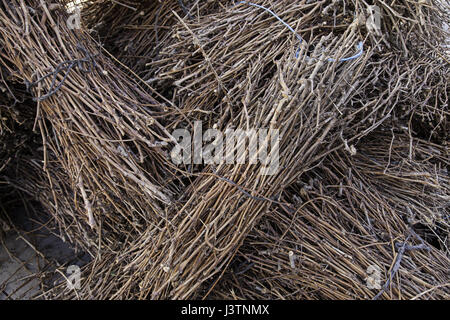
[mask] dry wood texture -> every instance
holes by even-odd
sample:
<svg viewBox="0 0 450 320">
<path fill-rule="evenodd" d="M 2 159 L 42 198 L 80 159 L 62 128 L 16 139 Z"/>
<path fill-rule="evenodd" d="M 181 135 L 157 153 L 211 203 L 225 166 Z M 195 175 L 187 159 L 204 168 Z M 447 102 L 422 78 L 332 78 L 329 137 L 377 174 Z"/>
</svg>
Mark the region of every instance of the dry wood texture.
<svg viewBox="0 0 450 320">
<path fill-rule="evenodd" d="M 25 84 L 34 103 L 27 104 L 42 140 L 42 150 L 23 160 L 18 178 L 10 184 L 36 197 L 53 216 L 59 235 L 89 252 L 94 260 L 83 269 L 82 289 L 72 292 L 63 284 L 51 288 L 48 294 L 58 298 L 92 298 L 99 299 L 274 298 L 278 299 L 449 298 L 448 276 L 449 255 L 448 98 L 449 53 L 442 21 L 449 21 L 449 8 L 437 1 L 374 1 L 383 15 L 378 33 L 367 26 L 369 4 L 364 1 L 298 1 L 294 0 L 216 1 L 86 1 L 81 4 L 81 29 L 68 29 L 64 0 L 57 5 L 35 0 L 2 1 L 0 28 L 0 61 L 5 79 L 14 84 Z M 278 169 L 271 175 L 262 174 L 263 164 L 174 164 L 169 155 L 176 142 L 172 131 L 181 128 L 193 131 L 196 120 L 208 129 L 268 129 L 268 141 L 279 133 Z M 367 287 L 368 267 L 379 268 L 383 287 L 377 290 Z"/>
</svg>

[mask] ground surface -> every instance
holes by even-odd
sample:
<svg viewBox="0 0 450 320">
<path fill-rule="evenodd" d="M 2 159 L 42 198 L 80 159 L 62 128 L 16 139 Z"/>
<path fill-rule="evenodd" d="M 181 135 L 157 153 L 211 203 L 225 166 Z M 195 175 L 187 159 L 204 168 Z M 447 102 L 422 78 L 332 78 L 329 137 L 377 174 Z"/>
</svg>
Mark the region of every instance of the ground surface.
<svg viewBox="0 0 450 320">
<path fill-rule="evenodd" d="M 0 300 L 15 299 L 37 299 L 44 298 L 42 287 L 51 282 L 59 280 L 55 277 L 55 270 L 58 266 L 63 271 L 68 266 L 73 264 L 82 265 L 88 261 L 88 257 L 85 254 L 75 253 L 71 246 L 49 232 L 31 218 L 25 214 L 24 209 L 20 209 L 13 215 L 17 220 L 13 222 L 22 230 L 19 233 L 14 230 L 9 230 L 0 244 Z"/>
</svg>

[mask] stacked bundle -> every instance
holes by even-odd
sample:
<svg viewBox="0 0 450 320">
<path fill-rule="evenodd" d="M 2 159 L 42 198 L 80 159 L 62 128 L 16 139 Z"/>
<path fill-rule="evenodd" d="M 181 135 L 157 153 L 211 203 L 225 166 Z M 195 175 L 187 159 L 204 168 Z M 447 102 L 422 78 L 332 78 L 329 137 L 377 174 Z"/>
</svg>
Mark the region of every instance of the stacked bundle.
<svg viewBox="0 0 450 320">
<path fill-rule="evenodd" d="M 86 267 L 81 289 L 73 293 L 64 284 L 51 289 L 54 297 L 117 298 L 184 298 L 201 297 L 236 298 L 446 298 L 449 293 L 446 280 L 449 189 L 447 137 L 448 131 L 448 54 L 444 45 L 447 36 L 441 25 L 447 11 L 437 3 L 398 1 L 391 7 L 381 1 L 374 8 L 361 1 L 240 1 L 157 1 L 87 2 L 82 6 L 83 28 L 71 30 L 62 6 L 46 5 L 44 1 L 33 0 L 2 5 L 0 61 L 13 82 L 25 82 L 36 103 L 33 107 L 43 139 L 42 163 L 26 160 L 17 181 L 23 190 L 36 196 L 53 215 L 61 236 L 82 247 L 97 259 Z M 184 156 L 176 157 L 182 143 L 176 128 L 195 135 L 200 126 L 215 129 L 214 133 L 244 132 L 223 150 L 220 136 L 200 133 L 200 142 L 217 142 L 209 152 L 188 141 Z M 382 286 L 365 285 L 374 269 Z M 383 18 L 379 26 L 372 20 L 377 7 Z"/>
<path fill-rule="evenodd" d="M 247 237 L 235 258 L 235 264 L 224 276 L 219 288 L 214 292 L 215 298 L 279 299 L 356 299 L 379 297 L 393 299 L 448 299 L 448 231 L 450 226 L 448 213 L 450 185 L 448 173 L 449 158 L 442 146 L 434 145 L 419 139 L 411 139 L 403 132 L 393 132 L 379 129 L 368 138 L 362 141 L 356 155 L 351 158 L 346 152 L 334 152 L 323 163 L 286 191 L 285 200 L 296 209 L 290 210 L 287 204 L 282 204 L 266 215 Z"/>
<path fill-rule="evenodd" d="M 26 83 L 35 103 L 32 107 L 37 119 L 43 142 L 42 166 L 37 173 L 46 184 L 44 195 L 46 207 L 53 215 L 65 237 L 91 251 L 91 247 L 107 247 L 125 240 L 133 234 L 139 234 L 146 225 L 156 222 L 164 215 L 162 205 L 170 204 L 172 191 L 163 185 L 170 175 L 165 162 L 164 147 L 172 138 L 158 120 L 166 107 L 158 102 L 137 83 L 115 67 L 85 32 L 73 32 L 66 27 L 66 14 L 57 7 L 49 7 L 44 2 L 30 1 L 31 7 L 22 7 L 19 2 L 2 7 L 1 62 L 12 81 Z M 105 235 L 99 242 L 98 234 Z"/>
</svg>

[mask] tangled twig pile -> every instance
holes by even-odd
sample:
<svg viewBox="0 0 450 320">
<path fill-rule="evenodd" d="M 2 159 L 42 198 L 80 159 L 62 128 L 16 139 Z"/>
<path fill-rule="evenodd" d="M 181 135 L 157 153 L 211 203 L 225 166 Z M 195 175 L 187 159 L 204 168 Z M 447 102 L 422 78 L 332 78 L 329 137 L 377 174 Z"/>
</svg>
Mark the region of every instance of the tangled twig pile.
<svg viewBox="0 0 450 320">
<path fill-rule="evenodd" d="M 27 105 L 41 134 L 43 148 L 21 162 L 12 185 L 36 197 L 52 215 L 59 235 L 90 253 L 94 260 L 85 267 L 82 288 L 72 293 L 63 283 L 50 289 L 52 296 L 60 298 L 242 298 L 338 298 L 448 298 L 449 179 L 448 174 L 448 91 L 449 57 L 442 22 L 448 20 L 448 9 L 436 1 L 397 1 L 393 6 L 375 0 L 383 15 L 380 30 L 368 28 L 368 5 L 362 1 L 199 1 L 85 2 L 82 8 L 83 28 L 75 31 L 67 26 L 66 0 L 55 6 L 36 0 L 13 0 L 1 4 L 0 55 L 4 77 L 14 85 L 25 84 L 33 104 Z M 194 131 L 200 120 L 203 126 L 224 132 L 228 129 L 266 129 L 266 143 L 277 149 L 276 170 L 268 172 L 268 165 L 251 161 L 235 164 L 216 161 L 175 165 L 170 154 L 178 142 L 171 133 L 180 128 Z M 372 268 L 378 273 L 381 284 L 368 285 Z M 237 154 L 246 143 L 243 139 L 231 152 Z M 260 146 L 254 149 L 257 158 L 266 150 Z"/>
</svg>

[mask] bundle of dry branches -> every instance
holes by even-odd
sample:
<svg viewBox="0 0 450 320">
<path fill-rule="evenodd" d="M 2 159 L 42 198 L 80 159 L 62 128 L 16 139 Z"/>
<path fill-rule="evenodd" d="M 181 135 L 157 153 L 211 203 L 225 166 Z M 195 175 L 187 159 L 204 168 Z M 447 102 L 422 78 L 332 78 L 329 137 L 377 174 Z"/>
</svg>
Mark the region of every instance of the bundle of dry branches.
<svg viewBox="0 0 450 320">
<path fill-rule="evenodd" d="M 351 142 L 367 135 L 390 116 L 403 89 L 411 84 L 410 70 L 401 70 L 395 50 L 387 52 L 381 59 L 379 49 L 369 49 L 357 59 L 343 63 L 336 60 L 353 54 L 359 33 L 359 21 L 342 13 L 333 34 L 324 26 L 323 4 L 305 4 L 292 1 L 280 1 L 270 6 L 273 11 L 285 13 L 282 17 L 302 33 L 305 39 L 297 60 L 291 35 L 267 13 L 247 7 L 228 7 L 192 20 L 184 19 L 173 10 L 173 14 L 178 20 L 166 34 L 167 41 L 159 52 L 159 59 L 146 65 L 151 72 L 144 75 L 141 60 L 131 66 L 147 80 L 154 81 L 166 89 L 161 88 L 174 104 L 181 106 L 181 114 L 167 114 L 167 119 L 173 119 L 172 127 L 192 125 L 192 120 L 201 120 L 220 129 L 233 128 L 262 128 L 280 129 L 280 171 L 275 176 L 261 176 L 259 165 L 214 166 L 194 167 L 194 173 L 181 172 L 186 178 L 195 177 L 174 206 L 169 208 L 168 220 L 161 222 L 158 229 L 152 227 L 141 237 L 131 243 L 128 250 L 118 257 L 111 255 L 108 271 L 95 270 L 95 281 L 102 289 L 96 297 L 107 298 L 183 298 L 203 296 L 209 292 L 200 290 L 202 285 L 217 279 L 229 263 L 245 237 L 255 224 L 279 199 L 285 188 L 296 181 L 334 149 L 343 149 L 353 154 Z M 92 294 L 90 283 L 86 281 L 81 292 Z M 352 133 L 352 140 L 346 138 L 346 133 Z"/>
<path fill-rule="evenodd" d="M 448 279 L 449 251 L 448 235 L 450 230 L 448 211 L 449 207 L 450 181 L 448 174 L 448 150 L 419 139 L 410 140 L 409 136 L 403 132 L 396 132 L 378 131 L 358 145 L 358 155 L 351 157 L 345 152 L 334 152 L 317 168 L 311 171 L 297 183 L 289 187 L 282 199 L 294 205 L 294 211 L 282 204 L 266 215 L 260 224 L 249 234 L 234 260 L 233 264 L 213 293 L 213 298 L 230 299 L 353 299 L 381 298 L 394 299 L 448 299 L 450 295 Z"/>
<path fill-rule="evenodd" d="M 235 298 L 376 298 L 448 297 L 447 279 L 448 251 L 447 247 L 449 182 L 445 172 L 448 156 L 445 143 L 448 132 L 448 56 L 442 44 L 448 35 L 442 30 L 442 20 L 449 17 L 438 2 L 397 1 L 393 6 L 375 0 L 383 12 L 381 35 L 366 27 L 368 5 L 362 1 L 213 1 L 146 1 L 139 3 L 125 0 L 105 8 L 105 1 L 87 1 L 82 8 L 84 30 L 68 30 L 62 9 L 36 0 L 2 5 L 0 62 L 5 65 L 12 80 L 26 82 L 37 103 L 37 121 L 43 138 L 43 170 L 37 160 L 22 167 L 24 180 L 16 185 L 30 193 L 39 188 L 38 198 L 55 217 L 61 234 L 90 252 L 96 259 L 85 268 L 81 289 L 73 293 L 63 283 L 48 293 L 58 298 L 172 298 L 177 299 L 206 297 Z M 216 163 L 173 165 L 168 154 L 175 141 L 169 132 L 180 127 L 194 132 L 194 121 L 202 120 L 204 127 L 219 129 L 268 129 L 266 144 L 271 140 L 279 151 L 275 171 L 268 175 L 263 163 L 232 164 Z M 385 286 L 377 292 L 368 288 L 364 280 L 368 266 L 378 267 Z M 88 31 L 101 40 L 113 56 L 93 40 Z M 231 151 L 236 153 L 247 143 L 245 139 Z M 256 149 L 257 157 L 266 152 L 261 145 Z M 420 233 L 416 226 L 421 225 L 428 231 Z"/>
<path fill-rule="evenodd" d="M 47 185 L 54 200 L 46 207 L 53 214 L 63 233 L 72 228 L 70 240 L 76 242 L 84 248 L 118 245 L 128 237 L 127 232 L 141 233 L 143 227 L 159 221 L 165 215 L 160 205 L 171 203 L 172 191 L 165 187 L 169 174 L 165 162 L 164 147 L 172 138 L 158 121 L 167 106 L 158 102 L 135 81 L 120 71 L 83 30 L 70 30 L 66 24 L 67 16 L 58 6 L 51 6 L 42 1 L 12 1 L 1 5 L 1 63 L 7 71 L 9 80 L 26 84 L 37 103 L 34 111 L 43 142 L 43 170 L 48 179 Z M 74 210 L 66 210 L 70 201 Z"/>
</svg>

